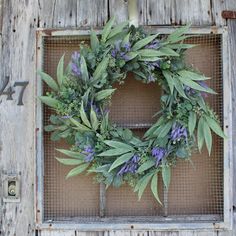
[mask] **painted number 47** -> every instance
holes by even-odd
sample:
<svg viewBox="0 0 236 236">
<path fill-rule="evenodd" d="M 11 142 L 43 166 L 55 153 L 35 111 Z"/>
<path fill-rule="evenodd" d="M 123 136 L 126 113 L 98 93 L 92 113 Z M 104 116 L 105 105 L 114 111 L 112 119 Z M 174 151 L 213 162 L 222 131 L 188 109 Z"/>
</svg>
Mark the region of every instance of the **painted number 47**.
<svg viewBox="0 0 236 236">
<path fill-rule="evenodd" d="M 0 88 L 0 96 L 5 95 L 7 96 L 6 100 L 13 100 L 13 98 L 12 96 L 15 92 L 13 88 L 14 87 L 21 87 L 21 89 L 19 93 L 18 100 L 18 101 L 17 105 L 22 106 L 20 105 L 24 105 L 23 102 L 23 97 L 25 89 L 27 86 L 29 82 L 27 81 L 23 81 L 15 82 L 12 88 L 12 86 L 6 88 L 9 82 L 9 77 L 7 76 L 3 84 L 2 88 Z M 2 101 L 3 100 L 0 100 L 0 104 Z"/>
</svg>

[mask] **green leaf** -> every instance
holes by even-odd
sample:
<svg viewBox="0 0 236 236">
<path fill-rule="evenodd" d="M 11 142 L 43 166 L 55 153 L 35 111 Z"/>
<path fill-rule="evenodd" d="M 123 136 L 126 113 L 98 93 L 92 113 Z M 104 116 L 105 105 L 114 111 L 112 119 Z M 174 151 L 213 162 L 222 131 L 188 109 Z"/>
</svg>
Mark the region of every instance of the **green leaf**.
<svg viewBox="0 0 236 236">
<path fill-rule="evenodd" d="M 141 57 L 154 57 L 167 56 L 169 55 L 168 52 L 165 52 L 165 48 L 163 51 L 151 49 L 142 49 L 138 51 L 137 51 Z"/>
<path fill-rule="evenodd" d="M 161 59 L 160 57 L 141 57 L 137 59 L 140 61 L 150 62 L 154 62 L 157 61 Z"/>
<path fill-rule="evenodd" d="M 55 108 L 55 110 L 58 106 L 60 102 L 57 100 L 53 98 L 45 96 L 40 96 L 39 98 L 41 101 L 42 102 L 50 107 Z"/>
<path fill-rule="evenodd" d="M 88 81 L 89 77 L 87 67 L 87 65 L 84 57 L 81 55 L 80 64 L 81 62 L 81 72 L 83 81 L 86 81 L 84 82 Z"/>
<path fill-rule="evenodd" d="M 169 132 L 172 126 L 172 122 L 170 120 L 169 122 L 165 124 L 161 130 L 158 135 L 158 138 L 164 138 Z"/>
<path fill-rule="evenodd" d="M 97 130 L 99 125 L 99 120 L 98 122 L 97 116 L 92 106 L 91 105 L 90 117 L 91 125 L 92 123 L 92 128 L 96 131 Z"/>
<path fill-rule="evenodd" d="M 180 158 L 188 158 L 189 156 L 189 154 L 187 150 L 183 147 L 182 148 L 178 148 L 176 152 L 176 156 Z"/>
<path fill-rule="evenodd" d="M 197 139 L 198 137 L 198 147 L 200 153 L 202 148 L 203 147 L 204 139 L 204 121 L 203 117 L 201 117 L 198 122 Z"/>
<path fill-rule="evenodd" d="M 167 47 L 163 47 L 159 49 L 159 52 L 166 56 L 173 56 L 177 57 L 180 55 L 172 49 Z"/>
<path fill-rule="evenodd" d="M 138 196 L 139 200 L 140 200 L 143 194 L 143 193 L 147 186 L 153 175 L 153 173 L 148 173 L 148 174 L 144 176 L 141 180 L 142 180 L 138 188 Z"/>
<path fill-rule="evenodd" d="M 190 24 L 187 25 L 176 30 L 168 36 L 166 41 L 172 43 L 174 43 L 182 40 L 187 37 L 182 38 L 184 37 L 180 37 L 186 32 L 187 32 L 190 26 Z"/>
<path fill-rule="evenodd" d="M 78 130 L 83 132 L 84 131 L 89 131 L 91 130 L 87 127 L 81 124 L 76 120 L 74 118 L 70 118 L 70 120 L 72 123 L 73 124 L 77 127 L 75 128 L 78 129 Z"/>
<path fill-rule="evenodd" d="M 133 147 L 127 144 L 121 142 L 115 141 L 105 140 L 104 143 L 111 147 L 115 148 L 117 149 L 122 148 L 132 151 L 135 149 Z"/>
<path fill-rule="evenodd" d="M 167 189 L 169 188 L 171 177 L 171 170 L 169 166 L 165 165 L 163 165 L 162 168 L 162 177 L 164 185 Z"/>
<path fill-rule="evenodd" d="M 110 33 L 110 32 L 115 20 L 115 17 L 112 17 L 106 24 L 103 29 L 101 35 L 102 33 L 102 41 L 105 42 L 106 42 L 107 38 Z"/>
<path fill-rule="evenodd" d="M 153 160 L 149 160 L 145 162 L 138 168 L 137 173 L 141 173 L 147 170 L 155 165 L 155 161 Z"/>
<path fill-rule="evenodd" d="M 41 77 L 41 78 L 52 90 L 57 91 L 59 90 L 59 88 L 57 84 L 53 78 L 49 75 L 41 71 L 38 72 L 38 73 Z"/>
<path fill-rule="evenodd" d="M 110 58 L 106 56 L 106 58 L 105 56 L 101 62 L 100 62 L 96 68 L 96 69 L 93 74 L 93 81 L 97 81 L 102 75 L 106 70 L 108 65 L 109 59 Z"/>
<path fill-rule="evenodd" d="M 157 188 L 158 184 L 158 175 L 157 173 L 153 175 L 151 182 L 151 190 L 154 196 L 158 202 L 162 205 L 162 204 L 158 195 L 158 186 Z"/>
<path fill-rule="evenodd" d="M 132 51 L 136 51 L 142 48 L 148 44 L 149 43 L 153 41 L 158 35 L 159 34 L 154 34 L 156 35 L 152 35 L 140 40 L 133 45 L 132 50 Z"/>
<path fill-rule="evenodd" d="M 188 127 L 190 135 L 191 137 L 193 134 L 194 130 L 196 126 L 196 123 L 197 117 L 196 113 L 191 111 L 189 114 L 188 121 Z"/>
<path fill-rule="evenodd" d="M 85 155 L 79 152 L 72 151 L 64 149 L 55 149 L 58 151 L 70 157 L 75 158 L 82 160 L 84 160 L 85 156 Z"/>
<path fill-rule="evenodd" d="M 118 148 L 116 149 L 110 149 L 99 154 L 97 155 L 100 156 L 118 156 L 128 152 L 129 152 L 131 151 L 123 148 Z"/>
<path fill-rule="evenodd" d="M 91 128 L 91 125 L 88 119 L 83 106 L 83 102 L 81 103 L 80 114 L 81 118 L 83 122 L 87 127 Z"/>
<path fill-rule="evenodd" d="M 71 159 L 65 158 L 67 159 L 63 158 L 57 158 L 56 156 L 57 161 L 58 161 L 64 165 L 78 165 L 84 162 L 83 160 L 75 159 Z"/>
<path fill-rule="evenodd" d="M 124 27 L 126 27 L 129 23 L 129 21 L 124 21 L 126 22 L 123 22 L 117 25 L 111 30 L 109 35 L 108 35 L 107 39 L 109 39 L 122 32 Z"/>
<path fill-rule="evenodd" d="M 205 75 L 201 75 L 197 73 L 190 71 L 184 70 L 182 70 L 177 73 L 182 77 L 186 79 L 188 79 L 196 81 L 202 81 L 211 79 L 208 77 L 203 76 Z"/>
<path fill-rule="evenodd" d="M 227 138 L 221 128 L 219 124 L 216 120 L 206 116 L 207 117 L 205 117 L 208 124 L 212 131 L 218 135 L 219 136 L 223 138 Z"/>
<path fill-rule="evenodd" d="M 172 77 L 170 72 L 166 70 L 163 70 L 162 72 L 167 82 L 170 89 L 171 95 L 173 94 L 174 86 L 173 78 Z"/>
<path fill-rule="evenodd" d="M 173 81 L 175 89 L 177 90 L 180 95 L 186 99 L 188 99 L 185 93 L 183 86 L 183 84 L 178 80 L 174 77 L 173 76 Z"/>
<path fill-rule="evenodd" d="M 102 90 L 95 94 L 95 99 L 96 101 L 100 101 L 107 98 L 108 97 L 117 89 L 104 89 L 106 90 Z"/>
<path fill-rule="evenodd" d="M 126 62 L 131 60 L 138 56 L 138 53 L 136 52 L 129 52 L 126 54 L 127 60 L 126 58 Z"/>
<path fill-rule="evenodd" d="M 198 46 L 194 44 L 188 44 L 178 43 L 176 44 L 172 44 L 168 45 L 169 48 L 176 49 L 188 49 Z"/>
<path fill-rule="evenodd" d="M 62 86 L 64 77 L 64 55 L 63 55 L 60 60 L 57 67 L 57 81 L 60 87 Z"/>
<path fill-rule="evenodd" d="M 204 127 L 203 129 L 204 133 L 204 137 L 207 148 L 209 155 L 210 157 L 212 145 L 212 138 L 211 131 L 207 123 L 208 122 L 204 122 Z"/>
<path fill-rule="evenodd" d="M 128 161 L 133 155 L 133 153 L 128 153 L 124 154 L 115 160 L 111 166 L 108 172 L 110 172 L 117 167 Z"/>
<path fill-rule="evenodd" d="M 87 169 L 89 165 L 89 163 L 85 163 L 85 164 L 80 165 L 77 167 L 73 169 L 67 174 L 66 179 L 70 177 L 76 176 L 77 175 L 81 173 Z"/>
<path fill-rule="evenodd" d="M 131 32 L 127 33 L 127 34 L 124 38 L 122 42 L 122 46 L 125 46 L 125 44 L 129 43 L 130 33 Z"/>
<path fill-rule="evenodd" d="M 179 76 L 178 78 L 181 82 L 189 87 L 199 91 L 207 92 L 208 93 L 215 94 L 217 93 L 210 88 L 205 88 L 201 86 L 197 83 L 193 81 L 190 79 L 182 78 L 184 77 Z"/>
<path fill-rule="evenodd" d="M 95 51 L 99 46 L 99 40 L 94 30 L 92 30 L 90 34 L 90 42 L 92 50 Z"/>
</svg>

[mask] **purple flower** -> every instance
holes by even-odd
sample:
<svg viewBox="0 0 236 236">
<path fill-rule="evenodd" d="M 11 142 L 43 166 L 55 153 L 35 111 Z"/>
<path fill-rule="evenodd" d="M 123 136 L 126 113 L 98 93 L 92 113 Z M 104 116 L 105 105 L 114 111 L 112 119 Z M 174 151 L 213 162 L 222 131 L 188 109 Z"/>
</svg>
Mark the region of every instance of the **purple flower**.
<svg viewBox="0 0 236 236">
<path fill-rule="evenodd" d="M 158 49 L 160 46 L 160 41 L 156 39 L 152 41 L 152 42 L 145 46 L 145 48 L 150 49 Z"/>
<path fill-rule="evenodd" d="M 119 40 L 115 42 L 115 47 L 111 52 L 111 56 L 114 58 L 120 58 L 126 61 L 130 60 L 129 59 L 129 56 L 128 58 L 127 53 L 131 50 L 131 46 L 130 42 L 128 42 L 123 45 L 122 46 L 122 42 L 123 41 Z"/>
<path fill-rule="evenodd" d="M 78 61 L 80 58 L 80 53 L 76 51 L 72 54 L 71 58 L 73 62 L 78 62 Z"/>
<path fill-rule="evenodd" d="M 160 67 L 160 60 L 156 60 L 158 61 L 150 62 L 145 62 L 146 66 L 147 64 L 148 70 L 152 71 L 156 69 L 159 69 Z"/>
<path fill-rule="evenodd" d="M 191 96 L 196 94 L 196 91 L 193 89 L 185 85 L 184 86 L 184 90 L 187 95 Z"/>
<path fill-rule="evenodd" d="M 83 151 L 82 153 L 86 155 L 85 159 L 83 160 L 86 162 L 91 162 L 94 158 L 95 151 L 94 150 L 91 146 L 86 146 Z"/>
<path fill-rule="evenodd" d="M 148 79 L 148 82 L 154 82 L 155 81 L 155 77 L 152 77 L 154 76 L 150 74 L 147 79 Z"/>
<path fill-rule="evenodd" d="M 208 89 L 209 88 L 207 84 L 203 81 L 198 81 L 198 84 L 202 87 L 206 89 Z M 205 92 L 201 92 L 201 96 L 206 97 L 208 97 L 208 94 Z"/>
<path fill-rule="evenodd" d="M 170 139 L 175 142 L 178 141 L 180 141 L 183 137 L 186 141 L 187 137 L 187 129 L 183 126 L 182 126 L 179 124 L 175 123 L 172 127 L 171 133 L 170 135 Z"/>
<path fill-rule="evenodd" d="M 130 51 L 131 50 L 131 46 L 130 42 L 126 42 L 128 43 L 125 43 L 123 47 L 124 47 L 126 51 Z"/>
<path fill-rule="evenodd" d="M 166 155 L 167 154 L 167 150 L 165 148 L 159 147 L 154 147 L 151 152 L 152 156 L 156 159 L 156 167 L 158 166 L 160 162 Z"/>
<path fill-rule="evenodd" d="M 111 52 L 111 55 L 114 59 L 116 57 L 117 53 L 117 52 L 114 48 Z"/>
<path fill-rule="evenodd" d="M 135 154 L 136 155 L 133 155 L 131 159 L 126 162 L 121 168 L 117 174 L 117 175 L 122 176 L 125 174 L 130 173 L 134 173 L 132 174 L 136 173 L 136 172 L 138 168 L 138 163 L 140 159 L 139 155 Z"/>
<path fill-rule="evenodd" d="M 72 73 L 76 76 L 80 76 L 81 75 L 81 71 L 77 64 L 75 63 L 71 63 L 71 67 Z"/>
</svg>

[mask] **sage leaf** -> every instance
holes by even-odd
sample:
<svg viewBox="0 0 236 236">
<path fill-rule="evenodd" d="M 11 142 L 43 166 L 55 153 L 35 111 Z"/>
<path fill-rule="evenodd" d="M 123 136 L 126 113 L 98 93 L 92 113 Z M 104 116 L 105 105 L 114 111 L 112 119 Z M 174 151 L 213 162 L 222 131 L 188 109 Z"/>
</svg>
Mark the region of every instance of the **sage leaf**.
<svg viewBox="0 0 236 236">
<path fill-rule="evenodd" d="M 72 151 L 64 149 L 55 149 L 58 151 L 70 157 L 82 160 L 84 160 L 85 156 L 85 155 L 79 152 Z"/>
<path fill-rule="evenodd" d="M 122 32 L 124 27 L 128 26 L 129 22 L 130 21 L 126 21 L 124 22 L 123 22 L 115 26 L 110 32 L 107 38 L 108 39 L 112 38 L 113 37 Z"/>
<path fill-rule="evenodd" d="M 219 136 L 223 138 L 227 138 L 223 131 L 222 130 L 219 124 L 216 120 L 206 116 L 207 117 L 205 117 L 208 124 L 212 131 L 218 135 Z"/>
<path fill-rule="evenodd" d="M 75 159 L 61 158 L 57 158 L 56 156 L 56 160 L 60 162 L 61 164 L 66 165 L 78 165 L 84 162 L 83 160 Z"/>
<path fill-rule="evenodd" d="M 99 154 L 97 155 L 100 156 L 118 156 L 128 152 L 130 152 L 130 150 L 128 149 L 121 148 L 117 148 L 115 149 L 110 149 Z"/>
<path fill-rule="evenodd" d="M 153 175 L 153 173 L 149 173 L 145 175 L 141 180 L 142 180 L 138 188 L 138 199 L 140 200 L 143 194 L 143 193 L 151 179 Z"/>
<path fill-rule="evenodd" d="M 197 136 L 198 140 L 198 147 L 200 153 L 202 148 L 203 147 L 204 139 L 204 121 L 203 117 L 201 117 L 198 122 Z"/>
<path fill-rule="evenodd" d="M 73 118 L 70 118 L 71 123 L 75 125 L 77 130 L 82 131 L 82 132 L 85 131 L 89 131 L 91 130 L 87 127 L 81 124 L 79 123 L 81 122 L 79 122 Z"/>
<path fill-rule="evenodd" d="M 149 43 L 153 41 L 158 35 L 159 34 L 154 34 L 156 35 L 152 35 L 140 40 L 133 45 L 132 50 L 132 51 L 136 51 L 142 48 L 148 44 Z"/>
<path fill-rule="evenodd" d="M 129 160 L 130 160 L 130 159 L 133 155 L 133 153 L 127 153 L 125 154 L 124 154 L 115 160 L 111 166 L 108 172 L 110 172 L 117 167 L 121 165 Z"/>
<path fill-rule="evenodd" d="M 155 165 L 155 161 L 153 160 L 149 160 L 145 162 L 138 168 L 137 173 L 141 173 L 149 169 Z"/>
<path fill-rule="evenodd" d="M 162 71 L 162 72 L 168 84 L 171 94 L 172 96 L 174 88 L 174 84 L 173 79 L 170 72 L 165 70 Z"/>
<path fill-rule="evenodd" d="M 39 98 L 41 101 L 42 102 L 50 107 L 55 108 L 55 110 L 58 106 L 60 102 L 57 100 L 53 98 L 46 96 L 40 96 Z"/>
<path fill-rule="evenodd" d="M 64 77 L 64 55 L 60 58 L 57 68 L 57 81 L 60 87 L 62 86 Z"/>
<path fill-rule="evenodd" d="M 208 152 L 208 153 L 210 157 L 212 146 L 212 138 L 211 131 L 207 123 L 208 122 L 204 122 L 204 130 L 203 128 L 204 133 L 204 137 Z"/>
<path fill-rule="evenodd" d="M 92 30 L 90 36 L 90 40 L 91 44 L 90 42 L 92 50 L 95 51 L 99 46 L 99 40 L 94 30 Z"/>
<path fill-rule="evenodd" d="M 184 78 L 196 81 L 202 81 L 211 79 L 208 77 L 203 76 L 205 75 L 201 75 L 197 73 L 190 71 L 184 70 L 182 70 L 178 72 L 179 75 Z"/>
<path fill-rule="evenodd" d="M 59 88 L 57 84 L 53 78 L 49 75 L 41 71 L 38 72 L 38 73 L 41 77 L 41 78 L 52 90 L 57 91 L 59 90 Z"/>
<path fill-rule="evenodd" d="M 195 128 L 196 126 L 197 116 L 195 112 L 191 111 L 189 114 L 188 121 L 188 127 L 190 136 L 192 136 Z"/>
<path fill-rule="evenodd" d="M 165 165 L 163 165 L 162 168 L 162 177 L 164 185 L 166 188 L 167 189 L 169 188 L 171 176 L 171 170 L 169 166 Z"/>
<path fill-rule="evenodd" d="M 92 128 L 96 131 L 97 130 L 99 126 L 99 122 L 96 114 L 92 106 L 91 107 L 90 115 L 91 125 L 92 123 Z"/>
<path fill-rule="evenodd" d="M 83 81 L 86 81 L 84 82 L 88 81 L 89 77 L 88 73 L 87 66 L 86 62 L 83 56 L 81 54 L 80 64 L 81 62 L 81 72 Z"/>
<path fill-rule="evenodd" d="M 95 99 L 96 101 L 100 101 L 107 98 L 108 97 L 117 89 L 104 89 L 106 90 L 102 90 L 95 94 Z"/>
<path fill-rule="evenodd" d="M 108 65 L 109 59 L 109 57 L 104 57 L 103 59 L 98 65 L 95 70 L 93 74 L 93 81 L 97 81 L 99 78 L 100 80 L 100 78 L 106 70 Z"/>
<path fill-rule="evenodd" d="M 73 169 L 67 174 L 66 178 L 67 180 L 70 176 L 71 177 L 75 176 L 81 173 L 87 169 L 89 165 L 89 163 L 85 163 L 83 164 L 82 164 L 77 167 L 76 167 Z"/>
<path fill-rule="evenodd" d="M 161 203 L 158 193 L 158 175 L 157 173 L 153 175 L 151 182 L 151 190 L 154 196 L 158 202 L 162 205 L 162 201 Z"/>
<path fill-rule="evenodd" d="M 91 125 L 88 119 L 83 106 L 83 101 L 81 104 L 80 111 L 80 115 L 83 122 L 87 127 L 91 128 Z"/>
<path fill-rule="evenodd" d="M 110 33 L 112 27 L 115 21 L 115 17 L 112 17 L 105 25 L 103 29 L 101 34 L 102 36 L 102 41 L 105 42 L 106 42 L 107 38 Z"/>
<path fill-rule="evenodd" d="M 172 126 L 172 122 L 170 121 L 164 125 L 158 135 L 158 138 L 162 138 L 166 136 L 169 132 Z"/>
<path fill-rule="evenodd" d="M 116 148 L 122 148 L 132 151 L 135 149 L 133 147 L 127 144 L 121 142 L 115 141 L 105 140 L 104 143 L 111 147 Z"/>
<path fill-rule="evenodd" d="M 167 47 L 163 47 L 159 49 L 159 52 L 163 54 L 165 56 L 172 56 L 175 57 L 173 56 L 177 57 L 180 55 L 172 49 Z"/>
</svg>

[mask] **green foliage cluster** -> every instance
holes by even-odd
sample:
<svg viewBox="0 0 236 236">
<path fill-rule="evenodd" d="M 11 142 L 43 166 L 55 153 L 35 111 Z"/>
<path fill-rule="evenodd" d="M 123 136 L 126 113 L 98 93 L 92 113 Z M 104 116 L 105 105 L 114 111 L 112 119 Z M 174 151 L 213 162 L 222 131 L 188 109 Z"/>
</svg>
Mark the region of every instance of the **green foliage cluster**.
<svg viewBox="0 0 236 236">
<path fill-rule="evenodd" d="M 157 34 L 153 35 L 146 34 L 142 29 L 128 26 L 128 21 L 114 26 L 114 17 L 105 25 L 100 38 L 91 30 L 90 45 L 80 44 L 80 52 L 75 52 L 72 57 L 72 61 L 64 71 L 64 56 L 60 59 L 57 69 L 57 79 L 55 80 L 44 72 L 39 72 L 43 81 L 50 87 L 51 91 L 44 96 L 40 97 L 41 101 L 56 111 L 50 118 L 51 124 L 44 128 L 51 133 L 52 140 L 66 139 L 71 146 L 71 150 L 57 149 L 70 158 L 56 158 L 63 165 L 77 166 L 68 173 L 67 177 L 71 177 L 84 172 L 96 174 L 96 181 L 105 183 L 107 187 L 111 185 L 118 187 L 125 182 L 129 183 L 140 198 L 148 185 L 157 201 L 161 203 L 158 194 L 158 177 L 161 176 L 165 187 L 169 187 L 171 176 L 171 167 L 176 164 L 178 160 L 189 160 L 193 151 L 197 149 L 201 152 L 205 142 L 210 156 L 212 145 L 212 132 L 225 138 L 216 115 L 204 100 L 205 94 L 216 94 L 205 82 L 209 79 L 184 63 L 184 51 L 194 46 L 183 42 L 187 37 L 184 33 L 188 30 L 188 26 L 180 28 L 165 38 Z M 161 110 L 156 114 L 157 120 L 146 132 L 143 139 L 136 137 L 130 129 L 118 127 L 109 120 L 109 109 L 111 97 L 115 90 L 112 86 L 114 82 L 124 83 L 128 71 L 134 73 L 136 79 L 144 83 L 158 83 L 164 92 L 161 98 Z"/>
</svg>

